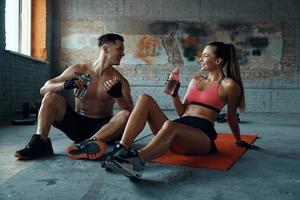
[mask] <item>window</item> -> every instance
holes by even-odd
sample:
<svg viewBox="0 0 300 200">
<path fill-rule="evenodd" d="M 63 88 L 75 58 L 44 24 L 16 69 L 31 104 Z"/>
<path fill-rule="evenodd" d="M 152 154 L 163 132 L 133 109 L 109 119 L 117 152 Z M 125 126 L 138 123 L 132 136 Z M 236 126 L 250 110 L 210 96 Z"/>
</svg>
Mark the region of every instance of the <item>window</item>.
<svg viewBox="0 0 300 200">
<path fill-rule="evenodd" d="M 25 55 L 34 57 L 46 61 L 46 0 L 6 0 L 5 13 L 5 19 L 6 41 L 6 49 L 11 51 L 18 52 Z"/>
</svg>

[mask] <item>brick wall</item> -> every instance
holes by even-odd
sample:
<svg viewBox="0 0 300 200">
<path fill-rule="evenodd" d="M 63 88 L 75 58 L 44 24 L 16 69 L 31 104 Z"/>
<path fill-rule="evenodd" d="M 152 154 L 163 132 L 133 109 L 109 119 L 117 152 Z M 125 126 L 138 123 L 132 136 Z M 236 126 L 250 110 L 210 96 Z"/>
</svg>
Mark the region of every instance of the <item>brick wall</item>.
<svg viewBox="0 0 300 200">
<path fill-rule="evenodd" d="M 167 22 L 165 26 L 155 35 L 163 34 L 164 28 L 175 23 L 203 23 L 208 22 L 217 23 L 224 22 L 261 24 L 265 22 L 270 23 L 281 23 L 281 28 L 288 31 L 283 32 L 283 44 L 281 62 L 281 68 L 265 71 L 262 76 L 254 74 L 244 74 L 247 106 L 247 112 L 276 112 L 300 113 L 300 79 L 300 41 L 299 37 L 300 29 L 300 2 L 296 0 L 283 1 L 285 0 L 271 1 L 249 0 L 244 1 L 232 0 L 157 0 L 150 1 L 146 0 L 58 0 L 53 1 L 47 0 L 47 43 L 49 63 L 44 63 L 16 55 L 5 51 L 5 1 L 0 1 L 0 117 L 8 115 L 21 107 L 22 102 L 32 97 L 40 98 L 38 91 L 42 84 L 53 75 L 57 75 L 65 66 L 61 61 L 61 42 L 62 20 L 67 18 L 72 20 L 77 19 L 94 21 L 94 25 L 87 27 L 86 32 L 91 31 L 98 35 L 108 31 L 119 32 L 125 35 L 144 35 L 150 33 L 147 29 L 130 29 L 133 25 L 139 28 L 144 22 L 155 21 Z M 180 95 L 184 95 L 188 81 L 196 70 L 194 66 L 184 65 L 180 58 L 170 58 L 171 55 L 167 54 L 169 63 L 156 65 L 143 64 L 123 65 L 119 68 L 128 79 L 132 86 L 132 90 L 134 101 L 141 93 L 148 93 L 153 95 L 163 109 L 172 109 L 171 99 L 165 97 L 162 91 L 166 76 L 173 67 L 172 60 L 182 68 L 181 78 L 182 84 Z M 106 29 L 97 29 L 98 20 L 108 22 Z M 91 54 L 98 52 L 94 49 Z M 128 26 L 127 21 L 132 25 Z"/>
<path fill-rule="evenodd" d="M 22 103 L 31 99 L 40 100 L 39 89 L 50 76 L 50 66 L 49 62 L 42 62 L 23 56 L 9 52 L 5 50 L 5 1 L 0 1 L 0 83 L 0 119 L 15 113 L 15 110 L 22 108 Z M 50 0 L 48 4 L 47 23 L 47 32 L 51 33 L 52 29 L 52 4 Z M 51 50 L 52 48 L 52 34 L 48 34 L 47 35 L 47 48 Z M 48 56 L 50 62 L 51 60 L 51 51 L 48 51 Z"/>
<path fill-rule="evenodd" d="M 234 0 L 155 0 L 151 1 L 145 0 L 106 0 L 100 1 L 92 0 L 80 1 L 62 0 L 56 2 L 57 12 L 55 13 L 56 19 L 55 23 L 57 28 L 55 33 L 61 35 L 54 40 L 54 46 L 60 46 L 60 54 L 54 59 L 62 72 L 70 63 L 83 62 L 97 56 L 96 44 L 92 47 L 84 47 L 81 42 L 76 48 L 76 40 L 85 41 L 84 37 L 77 34 L 87 34 L 90 41 L 95 40 L 92 38 L 107 32 L 116 32 L 122 34 L 130 44 L 124 47 L 130 48 L 134 39 L 144 36 L 165 37 L 169 29 L 180 29 L 190 23 L 201 28 L 201 24 L 209 24 L 205 26 L 215 31 L 219 28 L 218 24 L 232 24 L 224 28 L 232 29 L 228 37 L 238 34 L 246 27 L 249 32 L 254 32 L 260 29 L 265 29 L 264 36 L 277 32 L 273 37 L 274 45 L 270 50 L 273 57 L 255 66 L 258 59 L 247 65 L 243 65 L 242 73 L 245 84 L 247 107 L 247 112 L 261 112 L 265 113 L 274 112 L 300 113 L 300 105 L 299 101 L 300 95 L 299 80 L 300 70 L 299 58 L 300 54 L 299 29 L 300 4 L 298 0 L 282 1 L 272 1 L 248 0 L 244 1 Z M 175 47 L 175 58 L 171 54 L 170 47 L 164 45 L 168 62 L 162 58 L 156 60 L 154 64 L 134 62 L 130 64 L 126 63 L 130 59 L 126 58 L 119 68 L 131 83 L 134 102 L 140 94 L 145 93 L 152 95 L 163 109 L 174 109 L 170 98 L 166 98 L 162 91 L 167 74 L 175 66 L 181 67 L 181 77 L 182 87 L 179 93 L 183 96 L 189 80 L 197 70 L 195 63 L 191 64 L 178 57 L 178 51 Z M 153 31 L 144 25 L 151 24 L 154 30 L 158 23 L 165 24 Z M 276 63 L 273 58 L 280 59 Z M 227 36 L 222 33 L 225 41 Z M 216 38 L 221 38 L 219 34 Z"/>
</svg>

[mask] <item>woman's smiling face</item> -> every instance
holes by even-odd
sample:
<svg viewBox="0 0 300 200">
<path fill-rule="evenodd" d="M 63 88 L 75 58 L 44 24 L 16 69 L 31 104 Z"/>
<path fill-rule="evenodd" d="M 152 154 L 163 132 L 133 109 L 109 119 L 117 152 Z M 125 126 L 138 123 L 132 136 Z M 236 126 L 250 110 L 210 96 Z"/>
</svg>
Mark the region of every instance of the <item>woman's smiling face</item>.
<svg viewBox="0 0 300 200">
<path fill-rule="evenodd" d="M 214 53 L 215 49 L 215 47 L 207 45 L 204 49 L 202 55 L 199 60 L 201 63 L 201 70 L 205 71 L 209 71 L 214 70 L 217 66 L 218 68 L 217 61 L 218 60 Z"/>
</svg>

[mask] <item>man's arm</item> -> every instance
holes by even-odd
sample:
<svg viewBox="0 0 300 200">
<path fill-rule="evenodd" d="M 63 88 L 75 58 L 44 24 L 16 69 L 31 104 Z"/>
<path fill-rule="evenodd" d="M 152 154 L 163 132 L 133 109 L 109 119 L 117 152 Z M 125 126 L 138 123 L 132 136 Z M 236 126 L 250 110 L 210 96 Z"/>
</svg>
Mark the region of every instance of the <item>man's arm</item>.
<svg viewBox="0 0 300 200">
<path fill-rule="evenodd" d="M 122 84 L 122 96 L 116 99 L 118 105 L 120 110 L 127 110 L 131 112 L 133 109 L 134 105 L 132 100 L 130 86 L 127 80 L 123 78 L 120 80 Z"/>
<path fill-rule="evenodd" d="M 76 72 L 80 70 L 80 65 L 74 65 L 69 67 L 61 74 L 61 75 L 52 79 L 48 80 L 40 90 L 40 94 L 43 95 L 44 95 L 48 92 L 59 92 L 65 89 L 64 88 L 65 81 L 70 80 L 76 76 L 75 73 Z M 81 87 L 82 82 L 81 80 L 77 80 L 76 83 L 77 86 L 75 87 Z"/>
</svg>

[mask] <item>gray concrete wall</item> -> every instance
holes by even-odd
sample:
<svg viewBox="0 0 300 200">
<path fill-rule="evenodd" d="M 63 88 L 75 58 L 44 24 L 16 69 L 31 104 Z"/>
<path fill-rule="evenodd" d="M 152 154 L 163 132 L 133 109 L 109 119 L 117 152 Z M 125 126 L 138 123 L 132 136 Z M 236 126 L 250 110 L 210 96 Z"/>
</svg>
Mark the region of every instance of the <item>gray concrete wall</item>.
<svg viewBox="0 0 300 200">
<path fill-rule="evenodd" d="M 264 1 L 256 0 L 248 0 L 242 1 L 234 0 L 132 0 L 62 0 L 55 1 L 56 33 L 60 35 L 54 41 L 54 45 L 59 46 L 59 53 L 55 60 L 57 66 L 61 67 L 56 71 L 62 71 L 69 65 L 73 63 L 90 61 L 93 57 L 97 56 L 96 36 L 108 32 L 116 32 L 123 35 L 129 44 L 124 47 L 134 50 L 137 39 L 143 36 L 162 38 L 167 35 L 159 31 L 151 34 L 144 24 L 163 23 L 172 27 L 172 23 L 178 29 L 178 24 L 203 24 L 214 25 L 222 23 L 229 24 L 251 24 L 250 32 L 256 32 L 255 27 L 265 23 L 277 26 L 280 33 L 281 47 L 272 50 L 277 52 L 276 56 L 280 58 L 280 68 L 276 65 L 265 66 L 264 64 L 256 66 L 254 72 L 251 68 L 251 63 L 246 69 L 241 66 L 242 75 L 245 83 L 247 107 L 248 112 L 264 112 L 300 113 L 299 58 L 300 54 L 299 47 L 299 29 L 300 3 L 296 0 L 268 0 Z M 164 97 L 162 90 L 167 73 L 175 66 L 181 67 L 183 76 L 181 94 L 184 94 L 188 81 L 197 68 L 179 60 L 172 61 L 171 57 L 167 52 L 167 63 L 163 63 L 161 59 L 155 63 L 134 63 L 129 64 L 125 61 L 121 64 L 120 69 L 131 83 L 134 100 L 136 100 L 139 94 L 146 92 L 154 96 L 163 109 L 173 109 L 170 99 Z M 83 38 L 78 34 L 86 34 Z M 160 27 L 165 30 L 169 27 Z M 89 40 L 88 45 L 84 42 Z M 272 30 L 268 29 L 270 35 Z M 72 47 L 68 46 L 71 42 Z"/>
<path fill-rule="evenodd" d="M 0 1 L 0 118 L 2 118 L 15 113 L 15 111 L 22 108 L 22 103 L 29 100 L 33 99 L 37 100 L 41 100 L 39 93 L 39 89 L 50 76 L 50 66 L 52 55 L 51 50 L 52 52 L 52 17 L 53 5 L 52 1 L 48 1 L 47 6 L 47 43 L 48 61 L 46 62 L 39 61 L 28 57 L 13 53 L 5 50 L 5 0 Z"/>
</svg>

